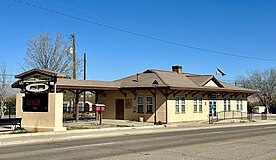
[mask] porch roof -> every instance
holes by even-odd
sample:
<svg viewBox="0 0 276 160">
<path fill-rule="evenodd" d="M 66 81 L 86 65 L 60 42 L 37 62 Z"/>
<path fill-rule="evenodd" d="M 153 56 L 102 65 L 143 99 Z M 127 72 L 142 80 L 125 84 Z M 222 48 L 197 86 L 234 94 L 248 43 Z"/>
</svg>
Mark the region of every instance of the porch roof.
<svg viewBox="0 0 276 160">
<path fill-rule="evenodd" d="M 80 80 L 70 79 L 58 78 L 57 80 L 56 87 L 59 89 L 70 89 L 87 90 L 118 90 L 119 86 L 120 88 L 120 83 L 108 81 L 104 81 L 86 80 Z"/>
</svg>

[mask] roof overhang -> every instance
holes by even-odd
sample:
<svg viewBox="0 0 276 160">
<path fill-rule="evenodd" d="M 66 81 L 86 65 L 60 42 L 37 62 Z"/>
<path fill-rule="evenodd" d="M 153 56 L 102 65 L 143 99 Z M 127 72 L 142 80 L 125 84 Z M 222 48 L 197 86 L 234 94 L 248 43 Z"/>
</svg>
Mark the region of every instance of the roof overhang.
<svg viewBox="0 0 276 160">
<path fill-rule="evenodd" d="M 246 89 L 244 90 L 237 90 L 231 89 L 219 88 L 203 87 L 205 88 L 201 87 L 197 88 L 193 87 L 170 87 L 171 90 L 176 90 L 191 91 L 203 91 L 207 92 L 205 91 L 212 92 L 225 92 L 234 93 L 238 93 L 253 94 L 258 93 L 258 91 Z"/>
</svg>

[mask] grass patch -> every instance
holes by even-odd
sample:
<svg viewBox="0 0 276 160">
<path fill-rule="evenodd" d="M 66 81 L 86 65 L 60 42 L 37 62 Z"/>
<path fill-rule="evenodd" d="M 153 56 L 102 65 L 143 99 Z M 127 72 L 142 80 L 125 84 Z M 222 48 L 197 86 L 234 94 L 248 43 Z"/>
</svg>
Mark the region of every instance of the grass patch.
<svg viewBox="0 0 276 160">
<path fill-rule="evenodd" d="M 79 126 L 71 126 L 66 128 L 68 129 L 66 130 L 74 130 L 87 129 L 91 129 L 89 127 Z"/>
<path fill-rule="evenodd" d="M 121 125 L 116 125 L 116 127 L 136 127 L 133 125 L 125 125 L 119 124 Z"/>
<path fill-rule="evenodd" d="M 18 128 L 14 128 L 16 129 L 9 133 L 12 134 L 17 134 L 30 133 L 34 133 L 35 131 L 34 132 L 30 132 L 23 128 L 22 128 L 16 127 Z"/>
<path fill-rule="evenodd" d="M 247 121 L 243 120 L 241 120 L 240 123 L 247 123 Z"/>
</svg>

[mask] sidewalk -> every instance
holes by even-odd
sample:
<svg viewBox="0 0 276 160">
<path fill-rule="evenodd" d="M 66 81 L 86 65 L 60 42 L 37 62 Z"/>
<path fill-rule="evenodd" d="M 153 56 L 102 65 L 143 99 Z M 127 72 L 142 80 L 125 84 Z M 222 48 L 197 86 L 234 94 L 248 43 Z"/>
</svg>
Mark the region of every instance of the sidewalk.
<svg viewBox="0 0 276 160">
<path fill-rule="evenodd" d="M 158 125 L 154 126 L 154 125 L 150 123 L 146 123 L 127 121 L 124 120 L 120 121 L 108 120 L 104 120 L 102 125 L 110 125 L 113 127 L 106 127 L 98 129 L 87 129 L 69 130 L 62 132 L 43 132 L 35 133 L 13 134 L 0 134 L 0 146 L 12 145 L 17 144 L 22 144 L 43 142 L 47 142 L 63 140 L 67 140 L 80 139 L 85 137 L 88 138 L 98 138 L 116 136 L 131 135 L 135 135 L 149 133 L 168 132 L 188 130 L 202 129 L 219 128 L 242 126 L 263 125 L 276 124 L 275 120 L 253 122 L 239 123 L 241 122 L 224 121 L 217 123 L 213 124 L 209 124 L 206 121 L 192 122 L 172 123 L 164 125 Z M 65 125 L 71 126 L 83 125 L 87 125 L 98 122 L 78 122 L 76 123 L 65 123 Z M 116 127 L 115 125 L 123 126 L 125 127 Z"/>
</svg>

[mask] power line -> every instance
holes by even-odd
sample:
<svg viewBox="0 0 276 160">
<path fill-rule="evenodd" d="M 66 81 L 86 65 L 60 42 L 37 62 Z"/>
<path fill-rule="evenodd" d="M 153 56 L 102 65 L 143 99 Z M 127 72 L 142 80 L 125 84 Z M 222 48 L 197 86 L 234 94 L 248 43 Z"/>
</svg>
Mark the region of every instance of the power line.
<svg viewBox="0 0 276 160">
<path fill-rule="evenodd" d="M 223 52 L 219 51 L 202 48 L 189 45 L 175 42 L 159 38 L 146 35 L 134 32 L 109 25 L 97 22 L 82 18 L 69 14 L 68 14 L 58 11 L 44 7 L 33 4 L 32 3 L 24 2 L 20 0 L 13 0 L 16 2 L 21 4 L 49 12 L 55 14 L 56 14 L 70 18 L 80 21 L 92 24 L 109 29 L 114 30 L 125 33 L 135 36 L 144 38 L 168 44 L 192 49 L 206 52 L 215 54 L 220 55 L 235 57 L 241 58 L 254 60 L 271 61 L 276 61 L 276 59 L 272 59 L 266 58 L 256 57 L 240 55 Z"/>
</svg>

